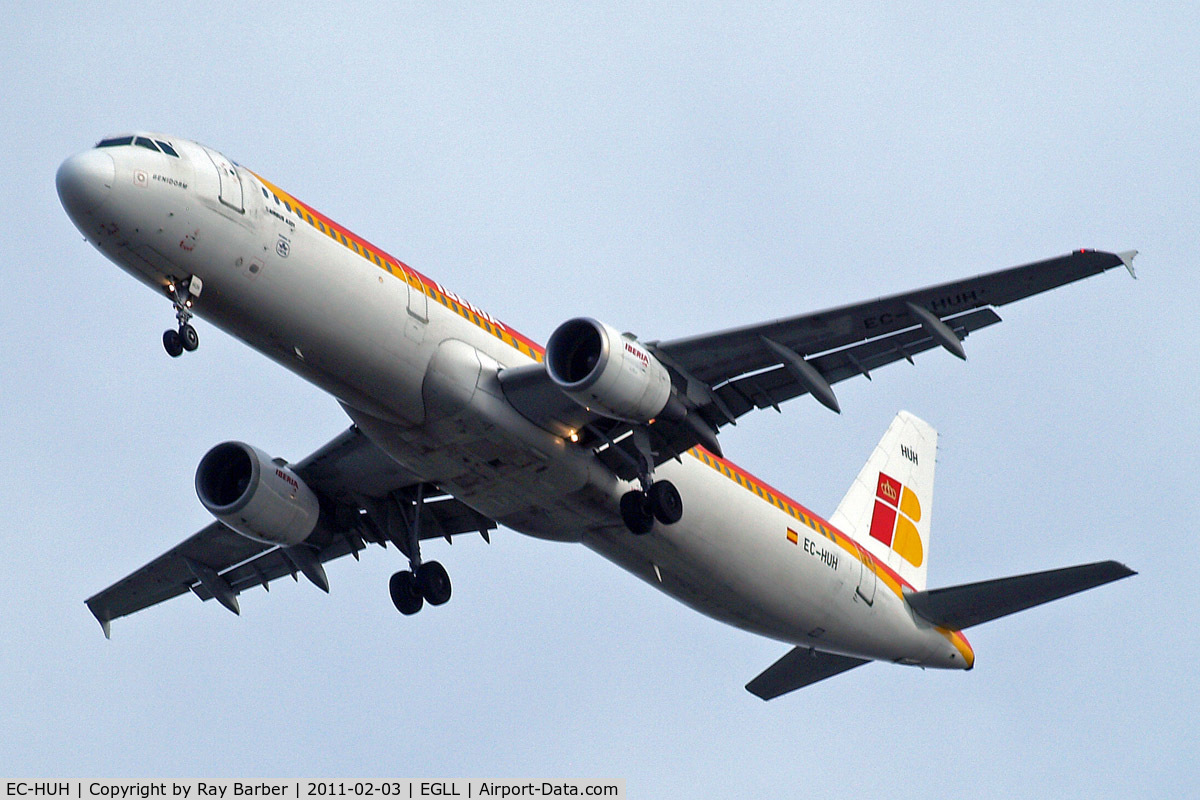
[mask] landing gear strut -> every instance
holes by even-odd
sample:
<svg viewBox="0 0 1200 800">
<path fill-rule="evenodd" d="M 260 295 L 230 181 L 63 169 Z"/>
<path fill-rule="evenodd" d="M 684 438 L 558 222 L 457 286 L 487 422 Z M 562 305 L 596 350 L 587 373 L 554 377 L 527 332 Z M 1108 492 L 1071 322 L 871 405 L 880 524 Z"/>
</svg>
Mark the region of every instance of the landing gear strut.
<svg viewBox="0 0 1200 800">
<path fill-rule="evenodd" d="M 167 294 L 172 300 L 175 309 L 178 326 L 176 330 L 169 329 L 163 333 L 163 347 L 171 357 L 178 357 L 185 351 L 195 351 L 199 346 L 198 334 L 189 321 L 193 315 L 191 309 L 194 299 L 200 295 L 202 288 L 202 281 L 194 276 L 181 283 L 177 283 L 173 280 L 166 285 Z"/>
<path fill-rule="evenodd" d="M 653 481 L 650 466 L 652 456 L 647 435 L 639 435 L 640 431 L 635 430 L 634 435 L 638 456 L 640 490 L 631 490 L 621 497 L 620 510 L 622 518 L 629 530 L 636 535 L 644 535 L 651 530 L 656 519 L 663 525 L 672 525 L 682 519 L 683 505 L 679 492 L 671 482 L 666 480 Z"/>
<path fill-rule="evenodd" d="M 403 615 L 412 615 L 421 610 L 425 603 L 436 606 L 446 603 L 451 598 L 452 588 L 448 573 L 438 561 L 422 562 L 420 554 L 420 532 L 421 510 L 424 499 L 424 485 L 418 485 L 413 518 L 410 522 L 401 503 L 393 503 L 388 514 L 388 527 L 391 538 L 409 557 L 410 569 L 396 572 L 389 581 L 389 591 L 394 605 Z"/>
</svg>

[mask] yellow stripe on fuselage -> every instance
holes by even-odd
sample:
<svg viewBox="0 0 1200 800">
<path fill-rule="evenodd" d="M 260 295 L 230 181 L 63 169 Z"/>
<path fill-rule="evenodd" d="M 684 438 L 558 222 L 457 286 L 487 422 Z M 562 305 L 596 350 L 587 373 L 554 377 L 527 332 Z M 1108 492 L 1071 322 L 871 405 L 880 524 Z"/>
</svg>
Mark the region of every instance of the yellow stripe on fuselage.
<svg viewBox="0 0 1200 800">
<path fill-rule="evenodd" d="M 510 328 L 467 301 L 463 300 L 399 260 L 289 194 L 257 174 L 253 173 L 264 186 L 286 209 L 300 220 L 375 266 L 405 281 L 411 288 L 424 294 L 482 330 L 536 361 L 543 361 L 544 350 L 529 338 Z"/>
<path fill-rule="evenodd" d="M 910 590 L 916 590 L 889 567 L 875 558 L 855 541 L 801 505 L 731 462 L 710 453 L 698 446 L 688 451 L 690 455 L 731 480 L 744 489 L 753 493 L 761 500 L 778 508 L 814 531 L 837 544 L 851 557 L 874 571 L 878 579 L 898 597 L 903 599 L 905 586 Z M 955 646 L 969 667 L 974 664 L 974 653 L 969 643 L 960 631 L 953 631 L 935 626 L 936 630 Z"/>
<path fill-rule="evenodd" d="M 257 174 L 253 173 L 274 196 L 300 220 L 375 266 L 408 283 L 411 288 L 424 294 L 482 330 L 539 363 L 544 360 L 544 349 L 527 337 L 515 331 L 402 262 L 284 191 Z M 765 502 L 779 508 L 804 525 L 838 545 L 853 558 L 874 570 L 879 580 L 899 597 L 903 598 L 903 587 L 913 588 L 886 565 L 876 560 L 853 540 L 807 509 L 727 460 L 718 457 L 698 446 L 688 453 Z M 973 650 L 960 632 L 937 628 L 960 651 L 969 666 L 974 662 Z"/>
</svg>

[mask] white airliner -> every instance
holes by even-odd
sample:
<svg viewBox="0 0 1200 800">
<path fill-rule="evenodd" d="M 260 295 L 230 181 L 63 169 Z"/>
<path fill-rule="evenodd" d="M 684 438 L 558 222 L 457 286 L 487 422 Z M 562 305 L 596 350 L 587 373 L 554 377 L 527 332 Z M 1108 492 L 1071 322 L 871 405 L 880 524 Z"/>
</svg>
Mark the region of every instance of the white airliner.
<svg viewBox="0 0 1200 800">
<path fill-rule="evenodd" d="M 934 590 L 926 588 L 937 432 L 910 413 L 900 412 L 831 517 L 824 518 L 722 457 L 717 431 L 743 414 L 807 394 L 838 412 L 833 384 L 940 346 L 962 359 L 965 335 L 1000 320 L 993 308 L 1122 265 L 1132 272 L 1133 251 L 1117 254 L 1089 250 L 858 304 L 679 340 L 643 342 L 593 318 L 568 319 L 543 347 L 214 149 L 166 135 L 143 133 L 109 138 L 63 162 L 57 173 L 57 192 L 73 223 L 102 254 L 173 303 L 177 324 L 162 336 L 171 357 L 197 348 L 196 314 L 336 397 L 354 424 L 298 463 L 290 464 L 243 442 L 218 443 L 199 463 L 195 481 L 199 499 L 217 520 L 86 602 L 108 636 L 112 620 L 189 591 L 238 613 L 240 592 L 298 572 L 328 592 L 323 562 L 376 545 L 394 544 L 410 564 L 390 579 L 391 600 L 404 615 L 448 601 L 452 586 L 441 564 L 421 559 L 422 540 L 507 527 L 536 538 L 581 543 L 703 614 L 793 646 L 746 687 L 758 697 L 771 698 L 874 660 L 937 668 L 971 669 L 975 654 L 960 630 L 1135 573 L 1111 561 Z"/>
</svg>

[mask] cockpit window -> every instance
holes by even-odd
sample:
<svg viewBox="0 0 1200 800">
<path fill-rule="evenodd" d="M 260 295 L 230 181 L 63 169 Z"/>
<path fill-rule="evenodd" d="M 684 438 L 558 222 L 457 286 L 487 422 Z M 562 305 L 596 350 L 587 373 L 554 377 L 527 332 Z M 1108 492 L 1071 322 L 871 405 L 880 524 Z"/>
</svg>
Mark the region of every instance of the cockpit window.
<svg viewBox="0 0 1200 800">
<path fill-rule="evenodd" d="M 180 158 L 178 152 L 167 142 L 160 140 L 153 140 L 147 137 L 130 135 L 105 139 L 96 144 L 96 148 L 103 148 L 136 145 L 156 152 L 160 152 L 176 158 Z"/>
</svg>

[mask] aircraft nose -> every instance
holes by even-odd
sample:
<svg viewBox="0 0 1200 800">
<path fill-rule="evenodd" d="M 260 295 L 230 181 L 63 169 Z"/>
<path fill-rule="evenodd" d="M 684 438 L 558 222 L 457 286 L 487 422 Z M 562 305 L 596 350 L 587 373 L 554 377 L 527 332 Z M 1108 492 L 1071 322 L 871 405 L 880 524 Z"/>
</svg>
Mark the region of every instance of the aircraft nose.
<svg viewBox="0 0 1200 800">
<path fill-rule="evenodd" d="M 92 149 L 75 154 L 64 161 L 57 171 L 56 184 L 60 200 L 71 217 L 77 220 L 100 206 L 108 199 L 115 181 L 115 163 L 111 155 L 103 150 Z"/>
</svg>

